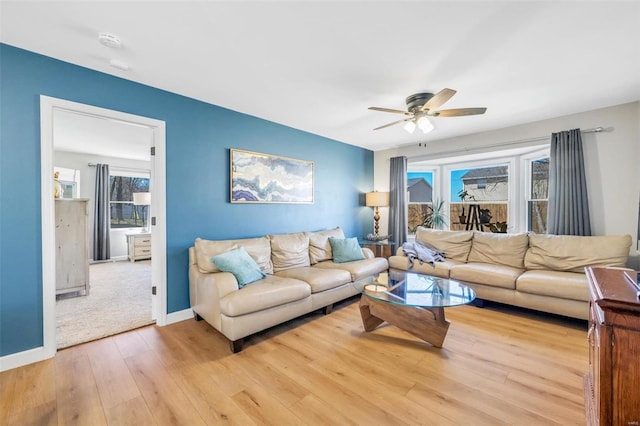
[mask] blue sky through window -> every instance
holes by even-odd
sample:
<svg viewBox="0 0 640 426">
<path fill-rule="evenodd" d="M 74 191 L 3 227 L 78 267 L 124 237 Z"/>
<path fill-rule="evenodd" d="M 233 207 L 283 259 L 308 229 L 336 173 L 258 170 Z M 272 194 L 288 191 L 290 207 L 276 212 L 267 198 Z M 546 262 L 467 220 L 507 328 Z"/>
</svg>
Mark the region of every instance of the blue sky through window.
<svg viewBox="0 0 640 426">
<path fill-rule="evenodd" d="M 451 171 L 451 176 L 450 174 L 451 182 L 451 188 L 450 199 L 452 202 L 456 202 L 461 201 L 458 194 L 463 189 L 463 185 L 462 176 L 468 172 L 468 169 L 462 169 L 460 170 L 455 170 Z"/>
</svg>

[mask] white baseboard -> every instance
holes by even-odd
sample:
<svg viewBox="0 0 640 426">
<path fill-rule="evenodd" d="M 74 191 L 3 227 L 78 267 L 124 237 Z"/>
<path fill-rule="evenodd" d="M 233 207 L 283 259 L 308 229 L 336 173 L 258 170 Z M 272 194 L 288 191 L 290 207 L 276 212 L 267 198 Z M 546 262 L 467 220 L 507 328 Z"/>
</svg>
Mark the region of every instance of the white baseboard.
<svg viewBox="0 0 640 426">
<path fill-rule="evenodd" d="M 166 321 L 165 325 L 167 325 L 186 320 L 195 318 L 191 308 L 179 311 L 170 313 L 166 315 Z"/>
<path fill-rule="evenodd" d="M 16 368 L 44 360 L 48 358 L 45 353 L 44 347 L 39 347 L 1 357 L 0 358 L 0 372 Z"/>
</svg>

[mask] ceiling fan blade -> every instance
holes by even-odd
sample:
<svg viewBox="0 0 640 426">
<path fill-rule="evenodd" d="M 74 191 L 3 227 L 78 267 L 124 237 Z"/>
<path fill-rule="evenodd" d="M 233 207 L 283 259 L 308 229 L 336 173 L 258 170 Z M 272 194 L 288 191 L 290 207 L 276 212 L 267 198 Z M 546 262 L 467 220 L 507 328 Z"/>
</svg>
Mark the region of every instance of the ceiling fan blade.
<svg viewBox="0 0 640 426">
<path fill-rule="evenodd" d="M 373 130 L 377 130 L 392 126 L 393 125 L 403 122 L 411 120 L 413 118 L 405 118 L 407 119 L 403 119 L 392 122 L 381 126 L 373 129 Z"/>
<path fill-rule="evenodd" d="M 484 114 L 488 108 L 459 108 L 457 109 L 452 109 L 436 111 L 432 112 L 434 116 L 444 117 L 448 117 L 463 116 Z"/>
<path fill-rule="evenodd" d="M 370 107 L 367 109 L 371 110 L 385 112 L 396 113 L 400 114 L 409 115 L 410 113 L 406 111 L 394 109 L 378 107 Z"/>
<path fill-rule="evenodd" d="M 429 109 L 433 109 L 437 108 L 442 105 L 449 100 L 452 96 L 456 94 L 456 90 L 445 88 L 437 93 L 424 104 L 420 109 L 421 111 L 425 111 Z"/>
</svg>

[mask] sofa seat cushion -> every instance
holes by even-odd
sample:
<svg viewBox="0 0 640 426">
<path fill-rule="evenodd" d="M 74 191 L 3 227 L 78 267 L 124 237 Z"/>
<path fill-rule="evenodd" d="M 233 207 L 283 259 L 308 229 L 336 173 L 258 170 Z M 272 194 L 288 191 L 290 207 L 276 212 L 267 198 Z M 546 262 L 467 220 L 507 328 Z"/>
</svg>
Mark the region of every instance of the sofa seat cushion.
<svg viewBox="0 0 640 426">
<path fill-rule="evenodd" d="M 474 234 L 471 247 L 467 261 L 475 263 L 485 263 L 502 265 L 520 269 L 524 269 L 524 259 L 529 243 L 527 233 L 517 234 L 505 234 L 474 231 Z"/>
<path fill-rule="evenodd" d="M 221 313 L 227 316 L 232 317 L 240 316 L 267 309 L 288 303 L 293 302 L 309 297 L 311 293 L 311 287 L 305 282 L 299 280 L 271 275 L 269 275 L 264 278 L 229 294 L 220 299 L 220 307 Z"/>
<path fill-rule="evenodd" d="M 417 259 L 413 261 L 413 266 L 409 269 L 409 262 L 408 258 L 402 254 L 402 249 L 398 251 L 399 255 L 389 257 L 389 267 L 393 269 L 398 269 L 445 278 L 449 278 L 450 268 L 454 265 L 458 265 L 463 264 L 463 262 L 447 259 L 441 262 L 436 262 L 432 265 L 428 263 L 421 263 Z"/>
<path fill-rule="evenodd" d="M 350 273 L 352 282 L 360 279 L 386 271 L 388 268 L 388 262 L 386 258 L 374 257 L 376 258 L 368 258 L 363 260 L 341 263 L 336 263 L 332 261 L 328 261 L 320 262 L 313 266 L 313 268 L 345 270 Z"/>
<path fill-rule="evenodd" d="M 473 231 L 454 231 L 436 230 L 422 227 L 418 227 L 416 231 L 416 241 L 420 242 L 445 253 L 444 254 L 445 258 L 463 262 L 466 262 L 472 245 Z"/>
<path fill-rule="evenodd" d="M 468 263 L 466 264 L 453 265 L 450 270 L 450 278 L 456 280 L 496 287 L 511 289 L 515 289 L 518 276 L 522 274 L 523 270 L 507 266 L 484 263 Z"/>
<path fill-rule="evenodd" d="M 555 271 L 531 270 L 523 273 L 517 280 L 516 285 L 516 289 L 521 292 L 581 301 L 589 302 L 589 290 L 586 275 L 582 273 Z"/>
<path fill-rule="evenodd" d="M 297 279 L 305 282 L 309 284 L 311 288 L 311 293 L 316 293 L 335 288 L 348 283 L 351 282 L 351 276 L 349 272 L 345 270 L 334 269 L 327 269 L 308 267 L 302 267 L 284 270 L 276 273 L 276 276 Z"/>
<path fill-rule="evenodd" d="M 626 263 L 632 242 L 631 235 L 611 236 L 570 236 L 531 234 L 529 238 L 529 248 L 525 257 L 525 266 L 527 270 L 551 270 L 582 273 L 585 266 L 618 267 L 624 267 Z"/>
<path fill-rule="evenodd" d="M 303 232 L 297 232 L 299 233 L 268 235 L 271 246 L 271 252 L 273 267 L 273 271 L 276 272 L 292 268 L 310 266 L 309 247 L 309 237 L 307 233 Z"/>
</svg>

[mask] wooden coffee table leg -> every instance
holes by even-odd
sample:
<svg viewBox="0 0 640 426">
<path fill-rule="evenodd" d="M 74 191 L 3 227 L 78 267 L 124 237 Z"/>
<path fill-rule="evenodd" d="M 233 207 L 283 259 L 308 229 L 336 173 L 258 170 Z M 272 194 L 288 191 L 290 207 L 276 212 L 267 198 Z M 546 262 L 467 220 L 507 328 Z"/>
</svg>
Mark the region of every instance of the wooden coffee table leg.
<svg viewBox="0 0 640 426">
<path fill-rule="evenodd" d="M 385 321 L 412 334 L 436 347 L 441 347 L 446 336 L 450 324 L 445 317 L 444 308 L 421 308 L 394 304 L 375 300 L 363 295 L 360 301 L 360 309 L 365 331 L 372 331 L 380 324 Z"/>
<path fill-rule="evenodd" d="M 365 331 L 369 332 L 373 330 L 385 321 L 379 318 L 372 315 L 368 304 L 366 303 L 369 299 L 363 295 L 361 298 L 359 306 L 362 320 Z"/>
</svg>

